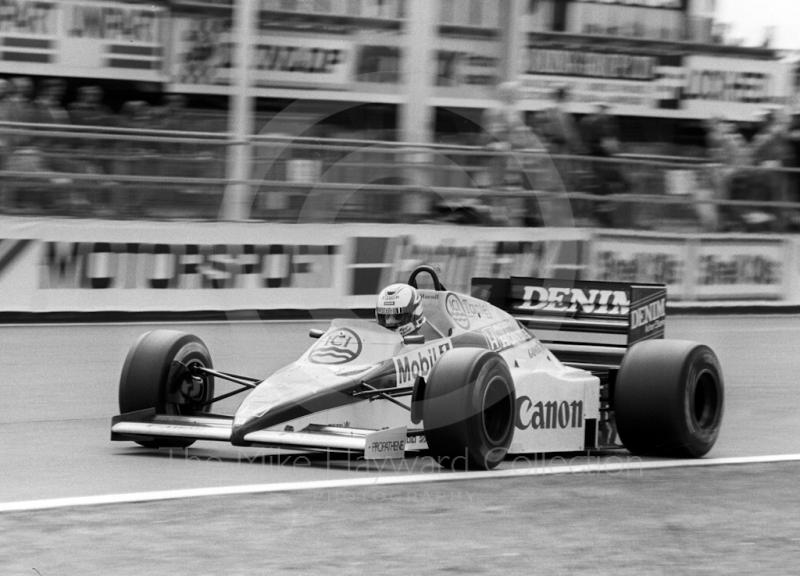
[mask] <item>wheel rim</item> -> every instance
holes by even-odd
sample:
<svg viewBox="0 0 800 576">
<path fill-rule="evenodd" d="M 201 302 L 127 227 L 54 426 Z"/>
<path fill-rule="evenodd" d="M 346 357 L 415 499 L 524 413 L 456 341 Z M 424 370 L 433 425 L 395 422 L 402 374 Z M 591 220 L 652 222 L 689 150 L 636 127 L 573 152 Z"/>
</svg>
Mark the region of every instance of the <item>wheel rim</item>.
<svg viewBox="0 0 800 576">
<path fill-rule="evenodd" d="M 209 383 L 207 377 L 201 377 L 199 383 L 195 383 L 188 371 L 178 387 L 181 395 L 187 399 L 185 402 L 176 403 L 172 402 L 168 403 L 167 408 L 168 412 L 172 412 L 176 415 L 189 416 L 207 409 L 209 407 L 204 405 L 209 399 L 208 397 Z M 197 358 L 186 361 L 187 367 L 205 367 L 205 364 Z"/>
<path fill-rule="evenodd" d="M 496 376 L 489 381 L 484 391 L 482 407 L 482 420 L 484 433 L 489 442 L 493 445 L 501 445 L 506 438 L 513 419 L 513 405 L 510 388 L 504 377 Z"/>
<path fill-rule="evenodd" d="M 711 430 L 716 426 L 719 412 L 719 406 L 720 400 L 719 389 L 716 377 L 710 371 L 706 370 L 698 375 L 695 386 L 693 408 L 693 417 L 699 429 L 706 430 Z"/>
</svg>

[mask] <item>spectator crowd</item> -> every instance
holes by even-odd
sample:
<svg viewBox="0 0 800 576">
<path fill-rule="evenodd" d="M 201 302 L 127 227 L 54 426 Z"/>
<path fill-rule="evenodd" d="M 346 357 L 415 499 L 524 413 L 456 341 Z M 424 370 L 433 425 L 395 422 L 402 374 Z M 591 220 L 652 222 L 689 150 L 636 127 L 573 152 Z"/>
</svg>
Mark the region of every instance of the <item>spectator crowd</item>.
<svg viewBox="0 0 800 576">
<path fill-rule="evenodd" d="M 201 198 L 209 205 L 218 204 L 221 189 L 210 186 L 156 187 L 123 176 L 223 178 L 225 147 L 158 138 L 166 132 L 184 132 L 193 128 L 183 95 L 166 94 L 157 105 L 141 99 L 126 101 L 113 112 L 100 85 L 86 85 L 68 90 L 67 80 L 49 77 L 35 84 L 30 77 L 0 78 L 0 211 L 114 215 L 126 217 L 151 216 L 169 204 L 196 206 Z M 585 193 L 571 201 L 573 213 L 603 227 L 634 227 L 630 204 L 606 196 L 653 191 L 638 180 L 621 156 L 623 148 L 617 119 L 608 103 L 597 102 L 592 112 L 579 119 L 569 112 L 569 89 L 554 89 L 550 105 L 528 116 L 517 106 L 521 95 L 518 84 L 511 82 L 498 85 L 496 104 L 485 111 L 482 123 L 484 149 L 490 150 L 483 186 L 495 189 Z M 751 127 L 715 117 L 704 123 L 708 163 L 692 172 L 699 177 L 690 187 L 701 188 L 707 183 L 712 201 L 749 200 L 762 205 L 713 205 L 706 208 L 714 215 L 702 221 L 708 231 L 782 231 L 800 229 L 800 217 L 793 211 L 769 203 L 798 201 L 798 179 L 789 169 L 798 165 L 789 135 L 789 121 L 776 110 L 764 110 Z M 522 223 L 533 227 L 547 224 L 536 194 L 525 194 Z M 639 166 L 641 171 L 656 173 L 657 168 Z"/>
<path fill-rule="evenodd" d="M 783 231 L 795 228 L 800 222 L 795 213 L 784 206 L 769 207 L 769 203 L 797 201 L 797 177 L 790 169 L 796 168 L 797 160 L 790 139 L 790 121 L 775 110 L 764 110 L 757 115 L 753 137 L 748 141 L 734 123 L 718 117 L 710 120 L 706 123 L 709 158 L 714 162 L 713 183 L 718 198 L 722 200 L 744 200 L 761 202 L 767 205 L 740 205 L 724 206 L 721 215 L 726 230 Z"/>
<path fill-rule="evenodd" d="M 161 105 L 152 105 L 144 100 L 126 101 L 116 113 L 105 103 L 104 90 L 98 85 L 78 86 L 72 101 L 66 102 L 67 82 L 60 78 L 43 79 L 36 85 L 28 76 L 9 79 L 0 79 L 0 145 L 0 170 L 14 175 L 0 180 L 0 210 L 8 212 L 40 209 L 56 213 L 113 213 L 121 193 L 134 200 L 125 207 L 143 213 L 154 199 L 151 190 L 140 186 L 123 187 L 109 179 L 73 179 L 70 175 L 214 176 L 209 171 L 208 153 L 199 154 L 198 147 L 155 140 L 153 131 L 185 131 L 189 129 L 185 96 L 166 94 Z M 59 177 L 48 178 L 36 177 L 36 173 L 60 173 Z M 150 131 L 131 139 L 131 129 Z M 97 128 L 104 129 L 100 138 L 91 132 Z M 20 174 L 31 174 L 29 179 Z"/>
<path fill-rule="evenodd" d="M 675 170 L 690 174 L 688 189 L 682 193 L 707 203 L 695 205 L 694 214 L 707 231 L 783 231 L 800 229 L 800 214 L 784 205 L 769 206 L 777 202 L 788 203 L 800 201 L 797 176 L 790 170 L 797 167 L 797 160 L 790 136 L 790 119 L 777 110 L 766 109 L 759 112 L 752 123 L 736 123 L 716 117 L 704 123 L 708 161 L 691 170 Z M 553 91 L 551 105 L 538 112 L 527 122 L 516 106 L 520 96 L 516 83 L 507 83 L 498 87 L 497 109 L 487 111 L 483 126 L 491 137 L 490 149 L 512 152 L 535 148 L 544 149 L 558 179 L 555 184 L 546 177 L 547 170 L 529 171 L 518 178 L 508 173 L 525 173 L 518 160 L 504 163 L 502 179 L 495 178 L 493 184 L 505 186 L 514 185 L 535 189 L 587 193 L 598 197 L 635 192 L 652 193 L 654 187 L 646 184 L 635 189 L 630 173 L 634 167 L 623 159 L 619 125 L 608 102 L 597 102 L 592 112 L 579 119 L 566 110 L 570 93 L 565 87 Z M 597 200 L 589 201 L 573 200 L 575 216 L 588 216 L 596 226 L 623 227 L 632 225 L 632 203 Z M 751 201 L 751 205 L 715 203 L 717 201 Z M 666 174 L 662 172 L 661 192 L 669 189 Z M 709 181 L 711 190 L 706 196 L 703 187 Z M 532 175 L 540 180 L 535 185 L 528 182 Z M 669 169 L 653 167 L 650 172 Z"/>
</svg>

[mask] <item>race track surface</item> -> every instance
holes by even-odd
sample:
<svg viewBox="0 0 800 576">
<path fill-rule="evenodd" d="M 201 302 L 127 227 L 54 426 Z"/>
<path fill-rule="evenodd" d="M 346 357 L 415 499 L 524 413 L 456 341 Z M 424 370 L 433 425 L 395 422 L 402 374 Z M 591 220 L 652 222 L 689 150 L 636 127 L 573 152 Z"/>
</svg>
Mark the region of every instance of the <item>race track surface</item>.
<svg viewBox="0 0 800 576">
<path fill-rule="evenodd" d="M 235 448 L 221 444 L 198 442 L 187 453 L 147 450 L 128 443 L 109 442 L 110 417 L 117 413 L 117 387 L 120 368 L 129 347 L 138 336 L 155 325 L 125 325 L 0 326 L 0 494 L 0 503 L 77 496 L 238 485 L 311 481 L 409 473 L 420 470 L 420 464 L 410 458 L 399 470 L 368 468 L 362 462 L 328 461 L 323 457 L 298 459 L 264 450 Z M 710 345 L 717 353 L 723 366 L 727 394 L 723 427 L 719 440 L 709 456 L 715 458 L 800 453 L 800 395 L 797 390 L 800 357 L 795 353 L 800 336 L 800 317 L 717 317 L 686 316 L 668 319 L 667 337 L 696 340 Z M 197 334 L 207 343 L 217 368 L 253 376 L 264 376 L 297 357 L 310 343 L 308 329 L 325 325 L 310 323 L 218 323 L 169 326 Z M 234 399 L 226 407 L 234 409 Z"/>
</svg>

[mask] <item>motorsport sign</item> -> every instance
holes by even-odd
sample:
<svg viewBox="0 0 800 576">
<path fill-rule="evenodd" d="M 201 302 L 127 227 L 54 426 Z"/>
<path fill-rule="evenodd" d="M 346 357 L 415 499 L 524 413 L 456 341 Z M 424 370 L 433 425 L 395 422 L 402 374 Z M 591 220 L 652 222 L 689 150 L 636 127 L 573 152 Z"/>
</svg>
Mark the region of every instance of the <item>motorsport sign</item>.
<svg viewBox="0 0 800 576">
<path fill-rule="evenodd" d="M 56 2 L 33 0 L 1 0 L 0 5 L 0 34 L 2 41 L 0 56 L 0 73 L 123 79 L 158 82 L 164 81 L 163 68 L 166 9 L 152 5 L 88 0 L 60 0 Z"/>
</svg>

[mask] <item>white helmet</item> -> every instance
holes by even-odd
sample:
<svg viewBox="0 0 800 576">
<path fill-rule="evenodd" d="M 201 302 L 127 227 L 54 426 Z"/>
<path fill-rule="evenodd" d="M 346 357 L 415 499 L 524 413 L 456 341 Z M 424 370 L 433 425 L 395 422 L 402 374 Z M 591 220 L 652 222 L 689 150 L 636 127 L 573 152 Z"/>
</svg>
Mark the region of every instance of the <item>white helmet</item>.
<svg viewBox="0 0 800 576">
<path fill-rule="evenodd" d="M 376 308 L 376 319 L 380 325 L 391 330 L 395 330 L 402 335 L 407 335 L 419 329 L 426 321 L 423 315 L 422 299 L 417 290 L 410 285 L 397 283 L 386 287 L 378 296 Z"/>
</svg>

